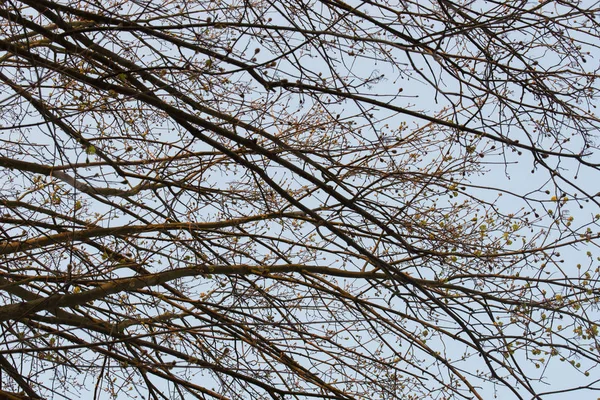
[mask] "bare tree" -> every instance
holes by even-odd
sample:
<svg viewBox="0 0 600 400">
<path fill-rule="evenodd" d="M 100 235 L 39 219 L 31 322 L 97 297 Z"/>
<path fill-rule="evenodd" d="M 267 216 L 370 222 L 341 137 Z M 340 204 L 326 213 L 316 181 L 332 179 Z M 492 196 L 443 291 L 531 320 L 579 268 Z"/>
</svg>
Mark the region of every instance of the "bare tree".
<svg viewBox="0 0 600 400">
<path fill-rule="evenodd" d="M 387 1 L 151 0 L 139 1 L 7 0 L 0 3 L 0 224 L 0 255 L 0 394 L 7 398 L 77 398 L 93 392 L 94 398 L 307 399 L 360 399 L 541 398 L 548 394 L 600 389 L 595 368 L 600 360 L 598 334 L 598 180 L 597 115 L 600 8 L 593 1 Z M 559 368 L 561 374 L 577 373 L 580 378 L 564 383 L 551 379 Z"/>
</svg>

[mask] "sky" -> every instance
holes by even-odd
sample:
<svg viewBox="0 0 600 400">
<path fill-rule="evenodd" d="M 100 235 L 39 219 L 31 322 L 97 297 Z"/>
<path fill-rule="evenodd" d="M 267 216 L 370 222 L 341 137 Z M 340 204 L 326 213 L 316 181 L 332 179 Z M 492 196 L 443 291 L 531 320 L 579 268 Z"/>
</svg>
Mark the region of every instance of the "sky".
<svg viewBox="0 0 600 400">
<path fill-rule="evenodd" d="M 454 76 L 439 69 L 440 55 L 421 50 L 415 51 L 403 42 L 398 46 L 376 45 L 361 54 L 361 44 L 345 48 L 344 54 L 337 53 L 324 42 L 328 52 L 321 53 L 307 41 L 294 60 L 278 60 L 268 74 L 292 83 L 299 78 L 298 87 L 290 86 L 288 92 L 278 89 L 269 92 L 256 83 L 248 83 L 249 77 L 242 69 L 230 74 L 231 81 L 219 80 L 223 72 L 216 69 L 222 65 L 232 68 L 205 54 L 183 53 L 187 57 L 193 57 L 185 67 L 209 72 L 195 80 L 177 72 L 167 72 L 163 78 L 170 79 L 216 110 L 230 113 L 239 108 L 239 119 L 261 125 L 270 134 L 294 144 L 323 148 L 338 140 L 343 140 L 342 148 L 353 148 L 362 142 L 374 144 L 372 148 L 381 152 L 381 162 L 370 158 L 366 166 L 395 169 L 398 175 L 449 171 L 445 176 L 457 177 L 456 185 L 441 179 L 427 186 L 405 182 L 398 183 L 399 191 L 390 183 L 390 192 L 365 195 L 365 199 L 381 201 L 381 210 L 377 210 L 383 221 L 394 208 L 400 211 L 407 207 L 406 218 L 414 218 L 415 223 L 440 223 L 446 211 L 476 197 L 475 204 L 453 214 L 454 220 L 445 222 L 447 226 L 464 220 L 464 234 L 475 237 L 481 234 L 481 242 L 501 244 L 502 250 L 518 249 L 522 242 L 533 240 L 539 246 L 557 239 L 560 232 L 542 227 L 555 219 L 565 224 L 573 217 L 572 227 L 587 224 L 599 210 L 596 200 L 578 203 L 577 198 L 584 195 L 573 184 L 592 194 L 599 178 L 597 169 L 577 166 L 574 162 L 552 155 L 546 160 L 548 170 L 526 150 L 500 145 L 494 141 L 454 129 L 458 125 L 465 124 L 495 136 L 504 135 L 527 145 L 527 134 L 538 135 L 535 129 L 546 128 L 558 137 L 569 137 L 568 122 L 536 120 L 536 89 L 542 86 L 541 82 L 527 82 L 524 89 L 512 84 L 494 86 L 490 91 L 498 94 L 504 105 L 486 96 L 484 88 L 470 89 L 458 79 L 475 79 L 487 73 L 504 74 L 500 68 L 494 69 L 484 62 L 474 63 L 471 78 L 466 78 L 458 72 Z M 28 160 L 53 159 L 58 164 L 91 162 L 91 167 L 83 172 L 92 181 L 116 185 L 116 176 L 93 177 L 94 173 L 107 170 L 93 167 L 102 159 L 103 144 L 115 139 L 114 153 L 124 157 L 139 151 L 138 158 L 149 159 L 167 154 L 183 154 L 187 151 L 208 151 L 211 147 L 186 134 L 173 129 L 172 122 L 159 112 L 151 110 L 138 116 L 133 111 L 130 116 L 138 122 L 132 126 L 114 124 L 112 119 L 94 120 L 91 112 L 77 121 L 83 132 L 103 139 L 83 147 L 71 139 L 55 140 L 61 135 L 44 126 L 34 133 L 24 129 L 17 138 L 30 141 Z M 561 255 L 555 263 L 547 262 L 548 266 L 541 272 L 543 260 L 535 260 L 533 256 L 519 261 L 516 265 L 523 276 L 542 276 L 547 273 L 549 278 L 578 275 L 578 265 L 595 265 L 597 241 L 588 244 L 593 256 L 587 256 L 588 247 L 560 248 Z M 321 104 L 300 91 L 302 83 L 308 85 L 318 79 L 333 83 L 332 65 L 341 74 L 353 73 L 345 82 L 349 87 L 368 77 L 372 78 L 368 84 L 355 90 L 366 100 L 360 105 L 371 108 L 366 112 L 350 100 L 340 101 L 333 95 L 320 97 Z M 249 176 L 245 168 L 216 164 L 205 171 L 187 175 L 188 182 L 200 182 L 207 187 L 225 187 L 242 192 L 247 187 L 253 189 L 262 184 L 241 182 Z M 401 267 L 404 272 L 427 279 L 451 278 L 465 268 L 488 268 L 484 261 L 466 258 L 449 259 L 420 264 L 408 262 Z M 524 46 L 513 53 L 488 44 L 491 52 L 517 69 L 523 66 L 518 53 L 527 50 L 537 61 L 539 67 L 550 70 L 578 67 L 568 59 L 560 57 L 551 46 L 537 48 Z M 257 63 L 268 62 L 288 45 L 303 44 L 299 37 L 289 37 L 289 42 L 250 39 L 246 36 L 239 36 L 231 53 L 255 58 Z M 592 368 L 589 379 L 557 361 L 546 366 L 542 361 L 540 370 L 544 375 L 548 390 L 559 390 L 567 386 L 586 385 L 598 371 Z M 267 175 L 286 188 L 300 191 L 302 187 L 313 184 L 309 178 L 257 156 L 247 156 L 254 164 L 263 163 Z M 64 202 L 71 201 L 75 209 L 78 199 L 87 199 L 84 211 L 113 217 L 99 222 L 108 226 L 123 224 L 138 218 L 159 219 L 152 212 L 139 208 L 143 214 L 136 216 L 119 215 L 111 209 L 85 197 L 65 197 Z M 345 178 L 331 184 L 348 198 L 357 193 L 358 189 L 377 181 L 375 177 L 340 169 L 334 171 Z M 336 238 L 317 260 L 329 266 L 358 270 L 365 264 L 359 257 L 349 257 L 343 266 L 334 250 L 344 251 L 350 248 L 341 240 Z M 162 62 L 171 62 L 180 66 L 184 61 L 173 48 L 156 46 L 154 54 L 146 48 L 129 56 L 143 58 L 145 50 L 153 68 Z M 333 235 L 326 228 L 301 225 L 297 227 L 281 226 L 280 236 L 290 240 L 303 240 L 315 232 L 326 239 Z M 303 162 L 299 156 L 288 157 L 293 166 L 300 166 L 315 176 L 334 169 L 326 158 L 315 152 L 312 166 Z M 461 42 L 449 39 L 435 51 L 475 53 L 479 40 Z M 452 341 L 432 337 L 428 339 L 429 346 L 442 348 L 448 357 L 459 358 L 463 350 Z M 200 211 L 188 212 L 189 218 L 199 220 L 215 218 L 225 212 L 207 200 Z M 305 206 L 315 208 L 321 203 L 331 204 L 337 202 L 321 189 L 308 194 L 301 199 Z M 378 248 L 378 255 L 392 261 L 406 257 L 398 243 L 387 243 Z M 240 202 L 230 204 L 228 212 L 240 216 L 250 213 L 256 201 L 248 196 L 241 196 Z M 600 52 L 591 42 L 585 68 L 597 74 Z M 361 9 L 365 14 L 362 22 L 371 29 L 356 34 L 365 35 L 377 30 L 367 22 L 370 14 L 379 19 L 373 7 L 364 2 Z M 514 102 L 530 103 L 531 119 L 520 107 L 521 114 L 511 114 L 507 104 Z M 183 215 L 195 200 L 192 194 L 181 196 L 175 207 Z M 385 296 L 373 302 L 390 303 L 409 310 L 410 304 L 402 296 L 389 300 Z M 483 364 L 475 357 L 470 357 L 456 364 L 473 371 Z M 461 284 L 492 291 L 496 282 L 465 281 Z M 118 41 L 133 49 L 136 43 L 132 36 L 121 32 Z M 348 211 L 348 222 L 353 218 L 368 229 L 376 229 L 375 224 L 364 220 Z M 526 44 L 532 36 L 517 28 L 502 39 L 511 40 L 513 35 L 522 36 Z M 217 27 L 209 26 L 203 33 L 223 40 L 228 39 L 228 34 L 215 33 Z M 304 20 L 288 20 L 274 16 L 273 24 L 309 24 Z M 463 163 L 473 169 L 471 174 L 461 180 L 456 172 Z M 325 28 L 332 18 L 315 6 L 314 12 L 323 18 L 318 24 Z M 216 9 L 211 14 L 212 20 L 230 22 L 223 15 L 228 9 Z M 78 88 L 71 87 L 63 93 L 65 100 L 72 101 L 78 97 Z M 169 179 L 169 162 L 151 172 Z M 577 152 L 584 144 L 574 135 L 567 146 Z M 158 208 L 165 204 L 158 197 L 145 199 L 147 206 Z M 497 221 L 490 221 L 486 213 L 498 209 L 504 215 Z M 556 13 L 562 11 L 550 2 L 540 2 L 539 6 Z M 234 304 L 243 304 L 242 300 L 234 300 L 233 290 L 221 296 Z M 576 395 L 578 399 L 595 399 L 598 395 L 592 391 Z M 470 7 L 474 9 L 494 6 L 488 2 L 471 2 Z M 138 138 L 156 140 L 156 146 L 142 147 Z M 261 137 L 255 139 L 263 146 L 273 146 L 274 140 Z M 419 215 L 418 208 L 433 207 L 427 219 Z M 433 117 L 447 124 L 439 129 L 428 123 Z M 59 155 L 54 147 L 55 143 L 72 146 Z M 204 281 L 196 290 L 204 292 L 216 284 Z M 511 394 L 507 389 L 498 389 L 497 398 L 510 398 Z M 376 238 L 383 233 L 378 230 L 372 239 L 364 241 L 365 245 L 378 245 Z M 123 126 L 131 129 L 129 138 L 117 137 Z M 296 313 L 298 319 L 315 317 L 308 310 Z M 114 119 L 126 121 L 129 117 L 122 108 Z M 557 148 L 549 138 L 539 141 L 538 145 Z M 277 258 L 262 247 L 264 259 L 269 262 Z M 253 137 L 251 131 L 235 127 L 241 136 Z M 120 183 L 121 187 L 134 187 L 139 181 L 133 177 L 128 184 Z M 434 237 L 431 242 L 415 239 L 420 246 L 434 246 Z M 561 166 L 562 181 L 550 171 Z M 548 80 L 548 86 L 559 88 L 565 83 Z M 460 10 L 450 7 L 453 18 L 461 18 Z M 369 289 L 363 294 L 377 299 L 376 290 Z M 394 66 L 381 59 L 385 53 L 390 55 L 388 60 L 396 60 Z M 573 34 L 574 41 L 588 37 L 581 32 Z M 305 127 L 320 125 L 326 128 L 312 132 Z M 169 98 L 183 110 L 187 107 L 182 101 Z M 484 394 L 492 393 L 494 388 L 484 383 Z M 551 300 L 564 293 L 550 292 L 547 297 Z M 525 368 L 536 370 L 535 363 L 524 362 Z M 139 166 L 140 180 L 149 169 Z M 425 77 L 433 80 L 438 89 L 423 81 Z M 377 346 L 374 342 L 364 348 L 374 352 Z M 239 243 L 240 249 L 246 249 L 247 242 L 243 238 Z M 207 90 L 200 91 L 202 79 L 206 79 Z M 50 88 L 39 91 L 50 99 Z M 9 155 L 13 149 L 7 145 L 2 154 Z M 228 237 L 214 240 L 215 244 L 229 241 Z M 342 45 L 351 46 L 352 40 L 341 40 Z M 322 211 L 324 217 L 335 217 L 333 213 Z M 417 325 L 407 322 L 408 329 L 417 329 Z M 341 160 L 351 161 L 354 154 L 350 154 Z M 110 93 L 117 105 L 118 93 Z M 233 141 L 223 140 L 226 146 L 233 146 Z M 527 217 L 532 222 L 531 229 L 525 223 Z M 442 29 L 432 22 L 431 30 Z M 355 289 L 364 283 L 354 281 Z M 593 161 L 598 154 L 596 148 L 596 154 L 587 158 Z M 597 308 L 590 308 L 590 313 L 597 314 Z M 514 214 L 515 223 L 506 225 L 511 219 Z M 541 318 L 541 313 L 533 314 L 532 318 Z M 483 34 L 475 29 L 470 35 Z M 384 253 L 385 245 L 390 252 L 394 255 Z M 265 191 L 262 198 L 268 198 L 269 192 Z M 240 255 L 239 262 L 249 259 Z M 394 358 L 391 352 L 383 357 Z M 414 315 L 426 315 L 415 310 Z M 356 336 L 348 342 L 359 341 Z M 387 151 L 388 146 L 398 152 Z M 382 34 L 380 39 L 391 39 Z M 433 318 L 424 323 L 435 323 Z M 330 65 L 323 63 L 327 57 Z M 525 357 L 521 352 L 515 357 Z M 557 179 L 558 187 L 551 179 Z M 98 261 L 104 266 L 106 260 Z"/>
</svg>

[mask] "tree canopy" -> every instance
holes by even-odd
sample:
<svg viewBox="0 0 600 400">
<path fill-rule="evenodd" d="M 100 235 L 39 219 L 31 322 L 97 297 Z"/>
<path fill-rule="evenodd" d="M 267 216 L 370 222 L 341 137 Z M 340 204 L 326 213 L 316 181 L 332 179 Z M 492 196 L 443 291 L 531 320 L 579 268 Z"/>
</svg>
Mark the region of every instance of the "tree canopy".
<svg viewBox="0 0 600 400">
<path fill-rule="evenodd" d="M 170 0 L 9 0 L 0 2 L 0 395 L 12 399 L 62 398 L 239 399 L 375 399 L 542 398 L 574 391 L 581 396 L 600 388 L 597 377 L 600 349 L 598 326 L 600 157 L 597 143 L 600 121 L 595 113 L 599 87 L 600 5 L 591 1 L 512 1 Z M 556 380 L 557 372 L 574 379 Z"/>
</svg>

